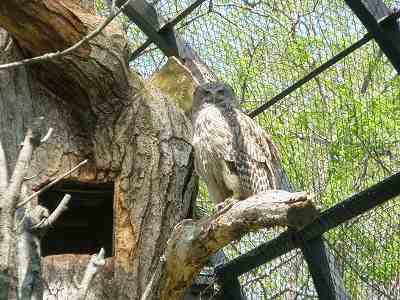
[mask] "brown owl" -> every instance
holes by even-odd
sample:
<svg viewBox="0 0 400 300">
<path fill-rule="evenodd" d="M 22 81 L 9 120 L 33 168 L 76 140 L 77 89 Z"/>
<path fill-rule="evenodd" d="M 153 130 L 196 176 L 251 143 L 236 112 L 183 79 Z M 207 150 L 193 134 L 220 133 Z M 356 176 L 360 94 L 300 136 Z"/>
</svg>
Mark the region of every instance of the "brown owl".
<svg viewBox="0 0 400 300">
<path fill-rule="evenodd" d="M 206 183 L 210 196 L 217 205 L 229 198 L 241 200 L 262 191 L 273 189 L 279 189 L 290 190 L 290 186 L 285 173 L 281 166 L 278 153 L 270 137 L 258 124 L 239 109 L 239 102 L 230 86 L 219 81 L 198 86 L 194 93 L 192 113 L 192 122 L 194 131 L 193 144 L 195 152 L 195 166 L 198 173 Z"/>
</svg>

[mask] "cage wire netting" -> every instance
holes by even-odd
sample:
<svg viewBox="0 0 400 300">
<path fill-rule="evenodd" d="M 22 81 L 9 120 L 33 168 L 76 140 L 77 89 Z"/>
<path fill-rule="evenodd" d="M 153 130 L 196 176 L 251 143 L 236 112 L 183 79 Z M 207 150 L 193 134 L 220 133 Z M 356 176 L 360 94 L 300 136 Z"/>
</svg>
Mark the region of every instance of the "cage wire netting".
<svg viewBox="0 0 400 300">
<path fill-rule="evenodd" d="M 400 80 L 392 66 L 375 42 L 371 41 L 336 64 L 258 116 L 256 120 L 272 137 L 279 148 L 284 166 L 295 189 L 315 193 L 317 203 L 324 209 L 336 204 L 347 197 L 376 183 L 400 169 L 400 141 L 399 102 Z M 251 111 L 363 36 L 367 31 L 343 1 L 311 0 L 268 1 L 264 0 L 208 0 L 175 27 L 177 31 L 217 75 L 222 80 L 231 84 L 242 101 L 244 111 Z M 335 264 L 352 299 L 400 299 L 400 205 L 397 198 L 329 232 L 325 237 L 333 255 Z M 307 299 L 318 298 L 306 264 L 299 249 L 284 255 L 240 277 L 240 281 L 248 299 Z M 168 60 L 153 43 L 138 58 L 131 62 L 131 67 L 145 78 L 149 77 Z M 280 230 L 251 233 L 223 250 L 230 260 L 275 237 Z M 193 2 L 186 0 L 152 0 L 151 2 L 162 17 L 172 19 Z M 124 24 L 133 50 L 142 44 L 147 38 L 136 26 L 125 20 Z M 211 213 L 213 206 L 208 200 L 206 188 L 201 185 L 198 203 L 198 209 Z M 395 1 L 385 1 L 389 7 L 396 6 Z"/>
</svg>

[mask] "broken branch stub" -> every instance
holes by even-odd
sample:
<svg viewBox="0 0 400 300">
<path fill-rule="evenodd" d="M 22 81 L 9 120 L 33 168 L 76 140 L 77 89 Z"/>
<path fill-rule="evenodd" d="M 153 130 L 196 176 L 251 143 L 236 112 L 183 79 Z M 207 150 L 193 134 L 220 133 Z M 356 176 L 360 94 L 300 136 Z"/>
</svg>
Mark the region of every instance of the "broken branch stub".
<svg viewBox="0 0 400 300">
<path fill-rule="evenodd" d="M 105 264 L 105 252 L 104 248 L 101 248 L 98 254 L 93 254 L 90 259 L 88 263 L 81 282 L 80 284 L 76 282 L 76 287 L 78 290 L 77 294 L 75 299 L 80 300 L 84 300 L 86 297 L 88 293 L 89 288 L 94 277 Z M 77 281 L 75 276 L 74 280 Z"/>
<path fill-rule="evenodd" d="M 165 254 L 165 262 L 159 263 L 162 268 L 159 290 L 159 299 L 166 300 L 182 299 L 184 292 L 191 284 L 195 277 L 206 263 L 209 257 L 231 242 L 240 238 L 245 234 L 263 228 L 269 228 L 275 226 L 287 226 L 298 230 L 315 219 L 318 212 L 312 201 L 313 196 L 304 192 L 292 193 L 281 190 L 272 190 L 257 194 L 242 201 L 237 202 L 213 216 L 196 221 L 192 220 L 184 220 L 176 226 L 169 240 Z M 154 299 L 155 295 L 150 295 L 144 299 Z"/>
</svg>

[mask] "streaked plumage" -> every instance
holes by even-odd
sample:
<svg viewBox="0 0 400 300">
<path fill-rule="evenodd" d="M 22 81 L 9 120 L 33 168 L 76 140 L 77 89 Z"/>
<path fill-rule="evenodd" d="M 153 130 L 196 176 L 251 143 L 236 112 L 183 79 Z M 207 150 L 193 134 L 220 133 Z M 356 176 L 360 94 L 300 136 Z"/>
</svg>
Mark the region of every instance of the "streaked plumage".
<svg viewBox="0 0 400 300">
<path fill-rule="evenodd" d="M 195 151 L 195 164 L 198 174 L 204 179 L 211 197 L 215 203 L 219 203 L 230 197 L 238 199 L 244 199 L 258 192 L 273 189 L 289 189 L 289 184 L 286 176 L 282 169 L 277 151 L 270 138 L 256 122 L 239 110 L 239 104 L 231 87 L 223 83 L 208 83 L 198 87 L 194 94 L 192 117 L 194 132 L 193 144 Z"/>
</svg>

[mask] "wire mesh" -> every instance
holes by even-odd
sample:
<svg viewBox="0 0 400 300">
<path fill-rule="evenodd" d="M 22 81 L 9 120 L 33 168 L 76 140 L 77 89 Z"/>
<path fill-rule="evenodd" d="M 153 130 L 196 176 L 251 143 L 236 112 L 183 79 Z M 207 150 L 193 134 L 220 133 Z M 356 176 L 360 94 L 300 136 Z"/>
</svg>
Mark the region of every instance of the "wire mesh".
<svg viewBox="0 0 400 300">
<path fill-rule="evenodd" d="M 241 286 L 248 300 L 287 299 L 318 299 L 318 296 L 313 286 L 311 275 L 309 274 L 307 265 L 302 258 L 301 250 L 294 250 L 270 262 L 260 268 L 256 268 L 240 277 Z"/>
<path fill-rule="evenodd" d="M 400 153 L 399 94 L 400 80 L 376 43 L 370 42 L 288 96 L 256 119 L 272 137 L 279 148 L 285 168 L 295 188 L 315 193 L 317 203 L 326 208 L 398 171 L 400 167 Z M 367 31 L 343 1 L 309 0 L 304 1 L 226 0 L 213 0 L 205 3 L 177 26 L 177 31 L 221 79 L 231 84 L 242 101 L 242 108 L 248 112 L 263 103 L 328 59 L 361 38 Z M 399 275 L 400 230 L 399 221 L 400 204 L 395 199 L 387 204 L 336 229 L 327 236 L 346 286 L 353 299 L 399 299 L 400 280 Z M 249 299 L 309 299 L 316 296 L 304 259 L 296 252 L 294 259 L 290 253 L 241 277 L 241 282 Z M 225 249 L 227 256 L 233 258 L 274 237 L 280 230 L 273 230 L 250 234 Z M 131 65 L 146 78 L 161 66 L 166 58 L 153 46 Z M 158 14 L 171 19 L 189 5 L 191 1 L 154 0 Z M 213 206 L 208 200 L 206 188 L 201 185 L 197 208 L 204 213 L 212 211 Z M 396 5 L 398 1 L 384 1 L 389 5 Z"/>
<path fill-rule="evenodd" d="M 393 201 L 386 204 L 368 213 L 348 222 L 340 227 L 332 231 L 327 234 L 327 239 L 332 248 L 336 257 L 336 262 L 342 274 L 347 290 L 353 299 L 400 299 L 400 254 L 399 250 L 400 244 L 400 212 L 398 198 Z"/>
</svg>

